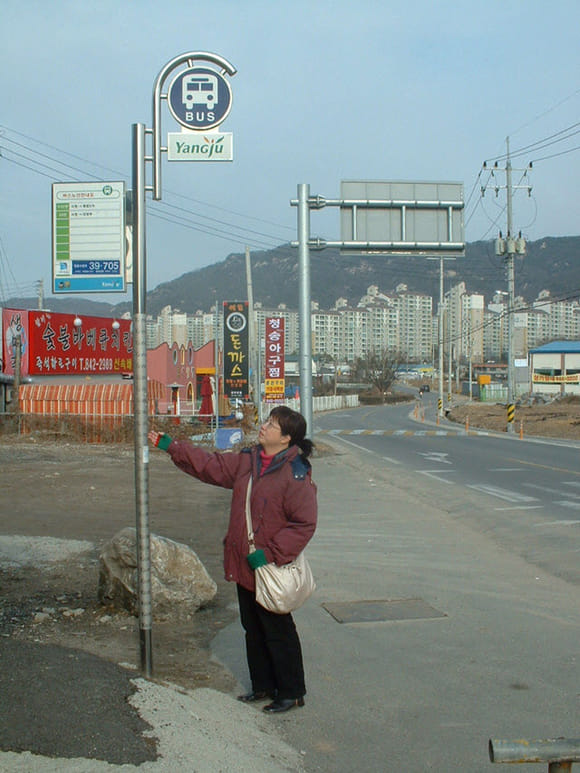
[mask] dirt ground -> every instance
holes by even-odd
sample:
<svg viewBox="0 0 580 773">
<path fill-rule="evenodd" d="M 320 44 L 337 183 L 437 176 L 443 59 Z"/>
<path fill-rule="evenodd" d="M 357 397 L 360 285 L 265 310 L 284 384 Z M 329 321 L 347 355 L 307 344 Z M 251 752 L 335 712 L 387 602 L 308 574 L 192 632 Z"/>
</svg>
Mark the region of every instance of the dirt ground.
<svg viewBox="0 0 580 773">
<path fill-rule="evenodd" d="M 54 440 L 3 436 L 0 448 L 0 536 L 17 535 L 89 541 L 93 547 L 81 556 L 35 566 L 0 566 L 0 635 L 79 649 L 111 660 L 140 667 L 138 620 L 98 605 L 98 556 L 105 543 L 124 527 L 135 525 L 134 452 L 132 445 L 94 445 Z M 176 469 L 164 453 L 151 450 L 149 470 L 150 489 L 149 514 L 151 532 L 185 543 L 197 553 L 219 588 L 214 600 L 186 621 L 154 623 L 152 636 L 154 677 L 188 687 L 205 686 L 231 693 L 236 687 L 230 674 L 210 657 L 209 644 L 219 630 L 237 617 L 235 588 L 222 578 L 222 540 L 227 526 L 230 492 L 200 483 Z M 543 436 L 580 441 L 580 398 L 571 398 L 544 405 L 517 406 L 514 425 L 517 433 L 522 425 L 524 436 Z M 462 404 L 454 408 L 449 418 L 463 425 L 468 417 L 470 428 L 506 431 L 506 408 L 500 405 Z M 319 444 L 319 454 L 331 453 Z"/>
<path fill-rule="evenodd" d="M 21 440 L 4 436 L 0 448 L 0 535 L 19 535 L 89 541 L 94 546 L 88 553 L 41 566 L 0 566 L 0 635 L 80 649 L 119 663 L 140 665 L 138 621 L 129 615 L 101 607 L 97 601 L 98 557 L 103 545 L 124 526 L 135 526 L 134 475 L 134 451 L 132 446 L 104 446 Z M 164 453 L 152 450 L 149 467 L 150 491 L 149 513 L 150 531 L 186 544 L 196 552 L 219 587 L 215 599 L 185 622 L 153 623 L 152 639 L 154 676 L 186 687 L 205 686 L 229 692 L 235 688 L 230 675 L 209 657 L 208 646 L 217 631 L 236 617 L 235 588 L 222 578 L 222 540 L 227 526 L 230 492 L 200 483 L 176 469 Z"/>
<path fill-rule="evenodd" d="M 523 405 L 516 405 L 514 423 L 514 430 L 516 434 L 521 432 L 524 437 L 548 437 L 580 441 L 580 397 L 567 397 L 547 404 Z M 507 413 L 505 405 L 472 403 L 470 404 L 460 404 L 453 409 L 447 418 L 464 426 L 468 418 L 470 430 L 477 428 L 505 432 L 507 424 Z"/>
</svg>

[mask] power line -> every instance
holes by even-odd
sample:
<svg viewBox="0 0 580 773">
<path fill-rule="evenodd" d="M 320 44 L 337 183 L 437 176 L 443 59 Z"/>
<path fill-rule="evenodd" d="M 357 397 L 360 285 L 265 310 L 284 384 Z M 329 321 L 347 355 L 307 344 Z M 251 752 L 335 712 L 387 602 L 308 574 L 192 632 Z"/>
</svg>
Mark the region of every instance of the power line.
<svg viewBox="0 0 580 773">
<path fill-rule="evenodd" d="M 160 209 L 162 214 L 155 214 L 152 209 L 148 207 L 148 214 L 161 220 L 205 234 L 244 245 L 251 241 L 251 246 L 256 246 L 260 248 L 268 248 L 276 245 L 280 237 L 251 229 L 197 213 L 167 202 L 154 202 L 152 206 Z M 61 170 L 31 158 L 11 148 L 5 148 L 8 153 L 28 162 L 27 164 L 4 155 L 5 160 L 36 173 L 51 179 L 62 174 Z M 84 175 L 84 171 L 69 164 L 64 164 L 59 159 L 43 154 L 38 154 L 43 157 L 78 173 Z M 174 214 L 171 210 L 181 213 L 185 213 L 198 220 L 189 221 L 178 214 Z M 230 231 L 212 227 L 208 220 L 227 227 Z M 7 140 L 21 147 L 27 147 L 12 140 Z M 263 241 L 255 236 L 263 237 L 271 242 Z M 46 169 L 53 173 L 52 175 L 41 170 Z M 75 181 L 80 182 L 79 177 L 73 177 Z M 185 195 L 180 198 L 189 199 Z M 69 180 L 72 175 L 68 174 Z"/>
<path fill-rule="evenodd" d="M 575 151 L 580 149 L 580 146 L 576 146 L 568 150 L 546 156 L 541 158 L 533 159 L 533 163 L 539 162 L 567 154 Z"/>
<path fill-rule="evenodd" d="M 577 122 L 553 134 L 522 147 L 515 150 L 509 154 L 512 159 L 533 151 L 564 141 L 580 133 L 580 122 Z M 507 160 L 508 153 L 486 159 L 488 161 L 500 161 Z"/>
<path fill-rule="evenodd" d="M 83 157 L 76 155 L 18 131 L 4 125 L 0 124 L 0 128 L 13 133 L 26 139 L 49 148 L 60 154 L 64 155 L 95 167 L 122 177 L 124 179 L 128 179 L 131 175 L 92 161 Z M 232 210 L 179 193 L 166 188 L 168 194 L 211 208 L 244 218 L 274 226 L 278 228 L 294 232 L 294 228 L 268 220 Z M 49 158 L 57 163 L 71 168 L 84 174 L 84 172 L 76 167 L 71 166 L 52 157 L 45 155 L 46 158 Z M 6 140 L 15 144 L 21 144 L 4 135 Z M 89 173 L 85 173 L 97 179 L 103 179 Z M 239 228 L 239 227 L 232 224 L 232 227 Z"/>
<path fill-rule="evenodd" d="M 521 126 L 517 129 L 511 132 L 512 135 L 526 128 L 547 115 L 555 110 L 563 104 L 573 98 L 580 94 L 580 89 L 578 89 L 573 92 L 539 114 L 526 123 Z"/>
</svg>

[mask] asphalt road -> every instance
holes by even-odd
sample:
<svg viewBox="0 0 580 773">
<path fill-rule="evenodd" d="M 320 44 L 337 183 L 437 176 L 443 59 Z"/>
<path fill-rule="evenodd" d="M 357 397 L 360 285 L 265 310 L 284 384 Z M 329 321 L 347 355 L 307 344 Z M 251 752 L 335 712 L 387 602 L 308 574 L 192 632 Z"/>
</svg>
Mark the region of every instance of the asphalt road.
<svg viewBox="0 0 580 773">
<path fill-rule="evenodd" d="M 578 547 L 578 525 L 539 527 L 539 522 L 568 521 L 570 513 L 564 505 L 551 506 L 550 493 L 522 485 L 526 483 L 557 489 L 578 480 L 574 473 L 578 451 L 496 438 L 437 435 L 392 435 L 393 430 L 428 432 L 407 419 L 409 407 L 365 409 L 315 416 L 315 439 L 332 443 L 339 455 L 314 461 L 314 477 L 319 487 L 320 521 L 308 553 L 319 586 L 313 599 L 295 615 L 303 642 L 308 688 L 306 707 L 275 719 L 284 738 L 303 753 L 305 770 L 338 773 L 357 771 L 489 771 L 488 739 L 577 737 L 580 712 L 578 665 L 580 658 L 580 598 L 573 563 Z M 214 639 L 213 652 L 244 684 L 247 680 L 240 627 L 233 623 Z M 355 430 L 358 434 L 321 434 L 322 429 Z M 542 766 L 521 764 L 517 771 L 534 773 Z"/>
<path fill-rule="evenodd" d="M 417 477 L 413 487 L 419 497 L 423 489 L 430 501 L 434 495 L 445 510 L 493 537 L 498 543 L 555 575 L 580 585 L 580 447 L 578 443 L 527 439 L 489 434 L 466 434 L 462 428 L 445 421 L 439 427 L 409 419 L 410 405 L 371 407 L 322 415 L 316 418 L 316 429 L 329 432 L 342 443 L 359 449 L 366 462 L 379 471 L 408 472 Z M 426 415 L 435 416 L 436 396 L 425 396 Z"/>
</svg>

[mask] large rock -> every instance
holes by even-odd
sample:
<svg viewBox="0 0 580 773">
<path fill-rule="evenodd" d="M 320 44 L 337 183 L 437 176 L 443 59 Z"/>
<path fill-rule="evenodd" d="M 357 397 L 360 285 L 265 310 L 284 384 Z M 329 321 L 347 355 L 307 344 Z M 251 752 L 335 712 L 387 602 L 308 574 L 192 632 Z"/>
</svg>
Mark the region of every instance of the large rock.
<svg viewBox="0 0 580 773">
<path fill-rule="evenodd" d="M 217 586 L 194 551 L 187 546 L 157 535 L 151 535 L 151 580 L 153 617 L 157 620 L 172 618 L 187 618 L 216 596 Z M 128 527 L 118 532 L 104 548 L 100 556 L 98 598 L 102 604 L 125 610 L 138 616 L 138 586 L 136 536 L 136 528 Z"/>
</svg>

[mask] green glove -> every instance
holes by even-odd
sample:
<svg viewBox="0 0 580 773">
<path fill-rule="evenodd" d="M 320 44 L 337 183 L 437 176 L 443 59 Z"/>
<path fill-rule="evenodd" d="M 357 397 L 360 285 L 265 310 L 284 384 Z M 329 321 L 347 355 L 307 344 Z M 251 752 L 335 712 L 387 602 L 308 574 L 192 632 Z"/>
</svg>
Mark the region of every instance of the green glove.
<svg viewBox="0 0 580 773">
<path fill-rule="evenodd" d="M 166 452 L 172 442 L 172 438 L 166 434 L 162 434 L 157 444 L 157 447 Z"/>
<path fill-rule="evenodd" d="M 252 570 L 256 570 L 256 569 L 269 563 L 263 550 L 259 549 L 254 552 L 247 555 L 247 560 Z"/>
</svg>

